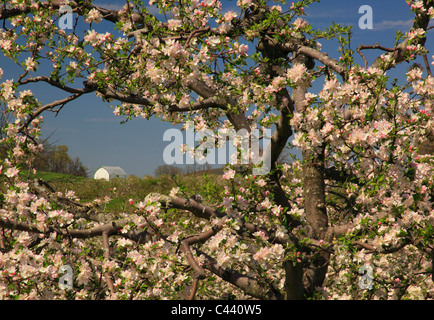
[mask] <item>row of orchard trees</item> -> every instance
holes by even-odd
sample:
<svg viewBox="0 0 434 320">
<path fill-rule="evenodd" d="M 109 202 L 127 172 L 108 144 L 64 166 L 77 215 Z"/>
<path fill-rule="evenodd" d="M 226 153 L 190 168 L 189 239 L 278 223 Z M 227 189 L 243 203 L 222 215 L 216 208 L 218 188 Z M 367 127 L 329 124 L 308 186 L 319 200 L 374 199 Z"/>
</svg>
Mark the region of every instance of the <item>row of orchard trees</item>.
<svg viewBox="0 0 434 320">
<path fill-rule="evenodd" d="M 421 154 L 419 145 L 433 138 L 434 79 L 431 70 L 432 60 L 426 47 L 434 5 L 433 0 L 407 1 L 414 20 L 408 32 L 398 35 L 393 48 L 361 43 L 357 50 L 363 59 L 365 49 L 378 49 L 378 56 L 372 61 L 357 63 L 354 40 L 348 27 L 333 24 L 325 30 L 316 30 L 302 18 L 308 5 L 328 5 L 317 1 L 303 0 L 288 5 L 256 0 L 238 0 L 235 9 L 225 9 L 219 0 L 152 1 L 164 15 L 152 15 L 143 1 L 129 0 L 121 10 L 103 8 L 89 1 L 47 1 L 14 0 L 3 3 L 1 10 L 0 48 L 5 56 L 22 64 L 22 74 L 14 79 L 3 69 L 0 97 L 13 119 L 4 126 L 6 137 L 2 142 L 13 150 L 0 163 L 0 179 L 3 193 L 0 197 L 0 297 L 9 299 L 50 298 L 174 299 L 187 289 L 187 298 L 223 298 L 230 292 L 238 298 L 280 299 L 331 298 L 374 299 L 425 299 L 434 297 L 434 211 L 433 154 Z M 72 192 L 52 193 L 19 173 L 25 167 L 30 167 L 41 148 L 37 142 L 43 113 L 62 110 L 69 102 L 94 93 L 105 101 L 119 101 L 113 113 L 123 117 L 157 117 L 176 124 L 193 121 L 197 131 L 272 128 L 270 148 L 263 151 L 271 162 L 270 172 L 261 176 L 251 174 L 251 166 L 241 170 L 228 166 L 223 175 L 227 185 L 210 200 L 205 187 L 200 195 L 189 195 L 187 189 L 174 188 L 169 195 L 152 194 L 137 204 L 135 214 L 99 218 L 98 199 L 88 204 L 78 203 Z M 55 87 L 64 91 L 64 98 L 45 104 L 27 86 L 35 83 Z M 58 28 L 60 6 L 67 2 L 74 11 L 73 31 Z M 290 164 L 277 165 L 278 158 L 290 141 L 302 158 Z M 73 271 L 72 286 L 58 286 L 62 270 Z M 328 54 L 321 50 L 320 41 L 337 40 L 336 50 Z M 103 20 L 113 24 L 116 30 L 102 32 L 94 26 Z M 408 71 L 400 69 L 401 63 L 416 60 L 422 65 Z M 389 79 L 388 72 L 391 68 L 402 74 L 397 80 Z M 360 285 L 360 270 L 371 271 L 363 276 L 368 285 Z M 316 93 L 312 89 L 317 83 L 321 87 Z"/>
</svg>

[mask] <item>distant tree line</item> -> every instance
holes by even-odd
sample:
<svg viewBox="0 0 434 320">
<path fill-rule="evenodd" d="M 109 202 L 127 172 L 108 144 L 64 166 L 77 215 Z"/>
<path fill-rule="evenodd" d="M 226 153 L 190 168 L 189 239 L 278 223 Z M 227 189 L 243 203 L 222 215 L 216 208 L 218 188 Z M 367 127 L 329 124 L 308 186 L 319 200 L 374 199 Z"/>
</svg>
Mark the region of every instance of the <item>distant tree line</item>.
<svg viewBox="0 0 434 320">
<path fill-rule="evenodd" d="M 217 168 L 213 168 L 209 163 L 201 164 L 196 163 L 187 165 L 177 166 L 165 164 L 158 166 L 154 171 L 154 176 L 158 177 L 162 175 L 185 175 L 192 174 L 200 172 L 204 172 L 218 174 L 223 174 L 223 170 L 222 167 Z M 287 163 L 291 163 L 293 160 L 293 156 L 291 153 L 289 148 L 287 147 L 282 152 L 277 161 L 280 164 Z"/>
<path fill-rule="evenodd" d="M 87 172 L 86 168 L 77 156 L 73 160 L 68 153 L 68 146 L 64 145 L 52 145 L 48 143 L 44 143 L 44 149 L 38 156 L 34 164 L 35 169 L 39 171 L 62 173 L 78 176 L 87 176 Z"/>
<path fill-rule="evenodd" d="M 44 147 L 43 151 L 38 156 L 34 163 L 34 168 L 39 171 L 62 173 L 87 177 L 87 172 L 86 168 L 77 156 L 73 160 L 68 153 L 68 147 L 65 145 L 54 145 L 48 142 L 48 138 L 41 142 Z M 5 107 L 2 103 L 0 106 L 0 140 L 7 137 L 3 129 L 8 123 L 10 116 L 5 111 Z M 7 155 L 7 147 L 2 143 L 0 150 L 0 157 L 4 159 Z"/>
<path fill-rule="evenodd" d="M 189 174 L 193 174 L 199 172 L 211 172 L 219 174 L 223 174 L 223 170 L 220 168 L 212 168 L 210 164 L 205 163 L 207 164 L 200 165 L 196 163 L 195 164 L 187 165 L 182 166 L 184 167 L 179 167 L 171 165 L 164 164 L 157 167 L 154 171 L 154 176 L 158 177 L 162 175 L 174 175 Z"/>
</svg>

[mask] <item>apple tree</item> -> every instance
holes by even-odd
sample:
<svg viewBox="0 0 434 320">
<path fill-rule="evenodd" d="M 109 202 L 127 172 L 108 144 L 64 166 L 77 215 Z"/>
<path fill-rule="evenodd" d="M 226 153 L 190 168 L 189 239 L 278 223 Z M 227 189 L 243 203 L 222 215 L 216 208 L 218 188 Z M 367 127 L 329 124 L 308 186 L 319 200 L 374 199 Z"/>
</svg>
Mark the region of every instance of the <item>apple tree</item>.
<svg viewBox="0 0 434 320">
<path fill-rule="evenodd" d="M 421 299 L 434 298 L 434 157 L 422 148 L 433 141 L 434 79 L 430 68 L 433 59 L 426 48 L 434 6 L 433 0 L 406 1 L 415 20 L 407 33 L 397 33 L 393 47 L 369 43 L 352 50 L 351 27 L 332 24 L 324 30 L 316 29 L 303 18 L 308 7 L 326 5 L 312 0 L 304 0 L 289 4 L 254 0 L 239 0 L 230 7 L 217 0 L 151 0 L 148 4 L 138 0 L 127 0 L 120 10 L 103 8 L 89 1 L 47 1 L 11 0 L 0 5 L 0 45 L 3 55 L 22 68 L 19 77 L 11 78 L 5 65 L 1 70 L 0 99 L 8 114 L 1 142 L 5 155 L 0 161 L 0 297 L 6 299 L 204 299 L 232 297 L 244 299 Z M 34 158 L 42 149 L 39 139 L 44 114 L 68 108 L 68 104 L 87 95 L 96 95 L 113 107 L 114 114 L 125 120 L 156 117 L 174 124 L 193 123 L 196 132 L 250 132 L 266 128 L 272 130 L 269 148 L 260 150 L 270 159 L 270 169 L 263 175 L 254 174 L 255 163 L 242 166 L 227 165 L 223 177 L 226 185 L 214 193 L 190 194 L 183 188 L 174 188 L 167 194 L 151 194 L 136 203 L 134 213 L 99 215 L 104 198 L 83 204 L 72 191 L 61 192 L 32 177 Z M 28 89 L 36 83 L 61 90 L 65 97 L 43 104 L 37 90 Z M 299 155 L 290 163 L 278 163 L 279 157 L 288 145 Z M 333 52 L 324 52 L 319 41 L 336 45 Z M 369 50 L 379 54 L 371 61 L 364 55 Z M 400 79 L 390 78 L 390 71 L 400 71 Z M 151 6 L 161 13 L 152 14 Z M 109 23 L 112 28 L 101 31 Z"/>
</svg>

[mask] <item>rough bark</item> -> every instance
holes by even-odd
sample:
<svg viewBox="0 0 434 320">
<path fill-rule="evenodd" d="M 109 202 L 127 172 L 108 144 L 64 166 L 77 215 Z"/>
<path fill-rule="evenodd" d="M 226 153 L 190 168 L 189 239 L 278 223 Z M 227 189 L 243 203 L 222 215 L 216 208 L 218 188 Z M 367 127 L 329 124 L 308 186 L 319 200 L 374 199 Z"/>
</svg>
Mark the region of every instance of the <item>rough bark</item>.
<svg viewBox="0 0 434 320">
<path fill-rule="evenodd" d="M 323 237 L 328 225 L 328 219 L 326 210 L 325 199 L 324 170 L 324 155 L 310 152 L 303 152 L 303 182 L 304 186 L 305 210 L 307 222 L 311 229 L 311 236 L 316 239 L 320 239 Z"/>
</svg>

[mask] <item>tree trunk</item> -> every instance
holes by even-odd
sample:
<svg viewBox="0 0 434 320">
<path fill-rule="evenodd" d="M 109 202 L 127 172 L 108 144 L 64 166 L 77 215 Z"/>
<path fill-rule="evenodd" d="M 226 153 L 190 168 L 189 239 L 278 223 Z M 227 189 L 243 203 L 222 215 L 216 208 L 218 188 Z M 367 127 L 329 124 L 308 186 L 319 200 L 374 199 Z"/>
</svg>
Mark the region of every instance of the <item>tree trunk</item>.
<svg viewBox="0 0 434 320">
<path fill-rule="evenodd" d="M 318 240 L 323 238 L 328 225 L 328 219 L 326 210 L 325 199 L 324 170 L 324 149 L 319 153 L 307 152 L 303 151 L 303 176 L 305 209 L 306 219 L 311 229 L 311 233 L 310 236 Z"/>
<path fill-rule="evenodd" d="M 285 288 L 286 294 L 285 298 L 288 300 L 302 300 L 306 297 L 304 296 L 303 283 L 303 269 L 301 263 L 296 263 L 286 260 L 283 265 L 285 269 Z"/>
<path fill-rule="evenodd" d="M 304 204 L 309 236 L 317 240 L 324 240 L 325 238 L 328 225 L 328 219 L 326 209 L 325 196 L 324 171 L 324 150 L 322 147 L 321 151 L 317 153 L 303 151 L 303 172 L 304 194 Z M 330 254 L 325 251 L 320 251 L 315 253 L 310 266 L 304 270 L 303 281 L 305 293 L 308 296 L 312 295 L 316 287 L 321 286 L 325 278 L 327 271 L 329 258 Z"/>
</svg>

